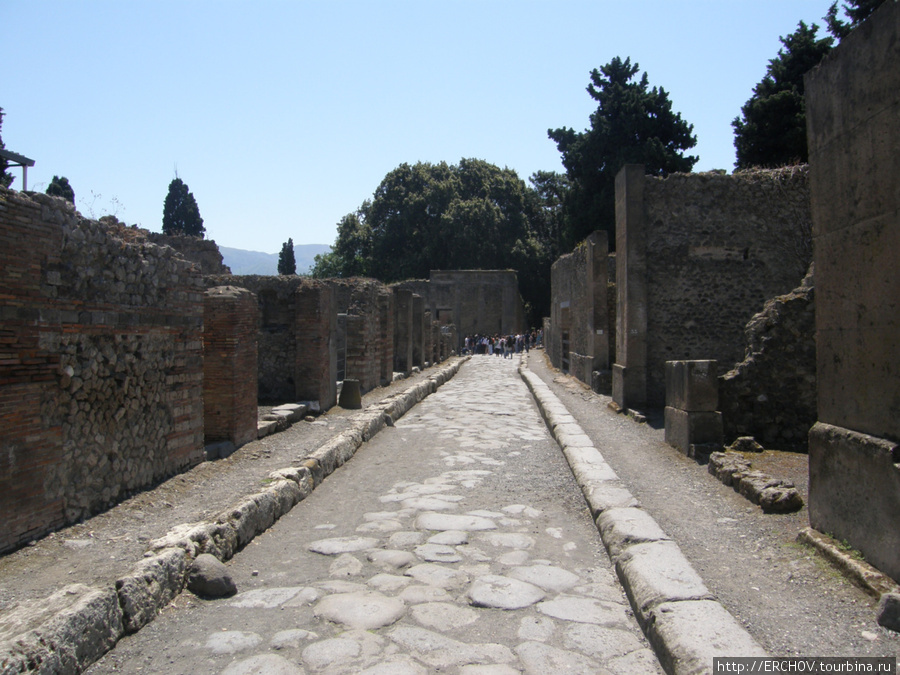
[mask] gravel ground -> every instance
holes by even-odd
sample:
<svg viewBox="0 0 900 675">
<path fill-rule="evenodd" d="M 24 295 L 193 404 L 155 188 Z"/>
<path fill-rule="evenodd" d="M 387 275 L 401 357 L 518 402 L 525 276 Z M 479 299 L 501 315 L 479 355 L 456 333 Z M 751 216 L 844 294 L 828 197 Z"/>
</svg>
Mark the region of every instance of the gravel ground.
<svg viewBox="0 0 900 675">
<path fill-rule="evenodd" d="M 66 527 L 12 553 L 0 557 L 0 614 L 23 601 L 43 598 L 68 584 L 78 583 L 107 588 L 141 559 L 150 541 L 163 536 L 176 525 L 210 519 L 245 496 L 259 491 L 271 471 L 287 467 L 348 427 L 350 418 L 359 411 L 334 407 L 311 422 L 300 422 L 282 432 L 245 445 L 227 458 L 206 462 L 81 523 Z M 403 391 L 432 374 L 428 370 L 372 391 L 363 396 L 363 406 L 367 407 L 390 395 Z"/>
<path fill-rule="evenodd" d="M 712 476 L 701 466 L 665 443 L 660 414 L 648 415 L 649 423 L 640 424 L 607 408 L 611 398 L 596 394 L 579 381 L 552 368 L 541 351 L 532 352 L 528 366 L 546 382 L 574 416 L 602 454 L 648 512 L 677 543 L 715 596 L 773 656 L 899 656 L 900 636 L 880 627 L 874 619 L 874 600 L 844 578 L 809 549 L 796 542 L 797 534 L 809 524 L 807 507 L 794 514 L 766 514 Z M 774 476 L 793 480 L 806 501 L 808 488 L 806 455 L 766 451 L 763 456 L 750 456 L 754 466 Z"/>
</svg>

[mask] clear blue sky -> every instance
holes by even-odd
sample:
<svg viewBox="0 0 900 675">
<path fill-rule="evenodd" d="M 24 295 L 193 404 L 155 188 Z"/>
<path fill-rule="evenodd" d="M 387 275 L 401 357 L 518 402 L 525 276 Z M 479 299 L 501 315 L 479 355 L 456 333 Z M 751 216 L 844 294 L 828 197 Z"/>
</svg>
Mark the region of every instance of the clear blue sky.
<svg viewBox="0 0 900 675">
<path fill-rule="evenodd" d="M 590 71 L 618 56 L 636 61 L 654 85 L 668 90 L 674 109 L 695 127 L 699 170 L 734 168 L 732 121 L 780 47 L 779 38 L 794 31 L 799 20 L 821 24 L 831 0 L 466 0 L 258 1 L 155 0 L 0 0 L 2 138 L 7 148 L 37 161 L 28 173 L 29 189 L 44 190 L 54 174 L 68 177 L 83 215 L 97 217 L 112 212 L 128 223 L 160 231 L 164 197 L 176 171 L 196 196 L 208 236 L 223 246 L 277 253 L 283 242 L 333 244 L 338 220 L 370 197 L 384 176 L 403 162 L 449 162 L 472 156 L 515 170 L 524 181 L 537 170 L 562 171 L 559 154 L 546 130 L 566 126 L 583 131 L 595 106 L 586 91 Z M 14 169 L 13 189 L 21 189 L 21 169 Z"/>
</svg>

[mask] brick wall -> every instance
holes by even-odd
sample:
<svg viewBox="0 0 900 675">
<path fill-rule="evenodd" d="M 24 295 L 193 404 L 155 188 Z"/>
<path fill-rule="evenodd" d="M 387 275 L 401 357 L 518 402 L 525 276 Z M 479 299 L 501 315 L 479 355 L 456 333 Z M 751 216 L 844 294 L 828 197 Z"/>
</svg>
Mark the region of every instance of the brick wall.
<svg viewBox="0 0 900 675">
<path fill-rule="evenodd" d="M 155 246 L 118 224 L 83 220 L 63 199 L 0 189 L 0 482 L 0 550 L 6 550 L 53 529 L 97 512 L 135 492 L 203 460 L 202 362 L 202 291 L 199 271 L 169 248 Z"/>
<path fill-rule="evenodd" d="M 204 297 L 204 361 L 203 368 L 204 434 L 205 442 L 230 441 L 237 447 L 257 439 L 258 402 L 257 366 L 258 302 L 256 296 L 246 289 L 225 286 L 208 289 Z"/>
</svg>

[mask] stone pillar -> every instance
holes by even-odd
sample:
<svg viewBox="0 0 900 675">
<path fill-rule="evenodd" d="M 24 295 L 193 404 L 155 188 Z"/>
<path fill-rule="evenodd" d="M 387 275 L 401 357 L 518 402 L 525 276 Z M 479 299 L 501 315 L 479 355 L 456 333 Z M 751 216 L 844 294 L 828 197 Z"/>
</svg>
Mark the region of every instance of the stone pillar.
<svg viewBox="0 0 900 675">
<path fill-rule="evenodd" d="M 257 438 L 257 398 L 258 390 L 257 367 L 257 326 L 259 311 L 256 296 L 248 290 L 231 286 L 209 288 L 204 295 L 203 334 L 203 400 L 204 442 L 230 441 L 237 448 Z"/>
<path fill-rule="evenodd" d="M 666 398 L 665 417 L 665 441 L 688 456 L 709 455 L 713 445 L 721 447 L 723 440 L 723 425 L 721 413 L 716 411 L 718 404 L 718 370 L 716 361 L 708 360 L 667 361 L 665 365 Z"/>
<path fill-rule="evenodd" d="M 413 363 L 413 294 L 410 290 L 394 289 L 394 371 L 406 373 L 411 371 Z"/>
<path fill-rule="evenodd" d="M 867 561 L 900 581 L 900 378 L 897 365 L 900 352 L 900 279 L 895 266 L 900 244 L 900 166 L 897 161 L 900 126 L 900 4 L 885 3 L 847 37 L 805 80 L 815 267 L 818 421 L 809 434 L 810 522 L 813 527 L 848 542 L 863 553 Z"/>
<path fill-rule="evenodd" d="M 391 383 L 393 378 L 394 356 L 394 295 L 389 289 L 383 289 L 377 296 L 377 307 L 379 323 L 378 352 L 380 385 L 385 386 Z"/>
<path fill-rule="evenodd" d="M 424 368 L 425 357 L 426 353 L 425 348 L 425 307 L 424 298 L 417 294 L 413 294 L 412 299 L 412 335 L 413 365 L 420 368 Z"/>
<path fill-rule="evenodd" d="M 607 280 L 608 236 L 605 231 L 595 231 L 586 240 L 587 251 L 586 264 L 586 285 L 589 303 L 588 314 L 590 321 L 588 328 L 586 353 L 591 357 L 590 370 L 582 381 L 592 383 L 591 372 L 609 370 L 609 341 L 607 302 Z"/>
<path fill-rule="evenodd" d="M 337 309 L 333 289 L 322 282 L 306 279 L 297 289 L 294 296 L 295 309 L 296 362 L 294 376 L 296 396 L 298 400 L 318 401 L 322 411 L 334 406 L 336 402 L 337 357 L 336 353 Z"/>
<path fill-rule="evenodd" d="M 647 303 L 646 228 L 643 199 L 644 179 L 644 165 L 625 165 L 616 176 L 616 241 L 617 255 L 616 362 L 613 367 L 613 400 L 622 409 L 644 406 L 647 400 Z"/>
</svg>

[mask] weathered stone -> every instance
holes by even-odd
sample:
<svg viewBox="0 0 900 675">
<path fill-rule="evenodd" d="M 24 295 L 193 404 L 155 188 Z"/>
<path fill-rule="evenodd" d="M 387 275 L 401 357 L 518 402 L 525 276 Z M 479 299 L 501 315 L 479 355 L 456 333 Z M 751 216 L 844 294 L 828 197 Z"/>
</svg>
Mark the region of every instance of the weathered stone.
<svg viewBox="0 0 900 675">
<path fill-rule="evenodd" d="M 469 580 L 468 575 L 463 572 L 432 563 L 423 563 L 410 568 L 405 571 L 405 575 L 409 576 L 422 583 L 446 589 L 453 589 L 460 588 L 466 585 Z"/>
<path fill-rule="evenodd" d="M 328 595 L 319 602 L 314 611 L 315 615 L 346 626 L 353 629 L 366 630 L 374 630 L 395 623 L 405 612 L 405 606 L 403 602 L 395 598 L 391 598 L 372 591 Z"/>
<path fill-rule="evenodd" d="M 494 521 L 487 518 L 477 516 L 444 514 L 427 512 L 419 515 L 416 519 L 415 524 L 416 528 L 421 530 L 444 531 L 451 530 L 468 531 L 491 530 L 496 529 L 497 525 Z"/>
<path fill-rule="evenodd" d="M 231 654 L 253 648 L 263 641 L 260 635 L 252 632 L 232 631 L 224 631 L 211 634 L 207 640 L 204 646 L 215 654 Z"/>
<path fill-rule="evenodd" d="M 534 565 L 514 568 L 507 573 L 508 577 L 532 584 L 546 591 L 555 592 L 563 592 L 578 584 L 580 580 L 578 576 L 564 569 L 549 565 Z"/>
<path fill-rule="evenodd" d="M 597 525 L 610 556 L 614 560 L 625 550 L 630 546 L 640 543 L 668 540 L 669 538 L 652 517 L 643 510 L 635 508 L 614 508 L 604 511 L 597 519 Z"/>
<path fill-rule="evenodd" d="M 565 621 L 603 625 L 623 625 L 624 617 L 622 604 L 597 599 L 572 596 L 559 596 L 557 598 L 539 603 L 536 608 L 542 614 Z"/>
<path fill-rule="evenodd" d="M 603 672 L 599 663 L 588 657 L 576 652 L 564 650 L 538 642 L 526 642 L 516 646 L 516 652 L 525 667 L 525 672 L 529 675 L 545 675 L 549 673 L 599 673 Z"/>
<path fill-rule="evenodd" d="M 271 609 L 288 603 L 307 589 L 303 587 L 274 587 L 256 589 L 238 594 L 228 602 L 228 606 L 239 608 L 260 608 Z"/>
<path fill-rule="evenodd" d="M 305 671 L 301 668 L 287 659 L 276 654 L 260 654 L 229 664 L 225 669 L 221 671 L 221 675 L 305 675 Z"/>
<path fill-rule="evenodd" d="M 419 603 L 410 609 L 410 613 L 417 622 L 424 626 L 444 631 L 455 629 L 475 622 L 480 617 L 479 613 L 471 609 L 447 602 Z"/>
<path fill-rule="evenodd" d="M 414 553 L 420 558 L 428 562 L 435 562 L 454 563 L 462 560 L 461 555 L 451 546 L 430 543 L 417 546 Z"/>
<path fill-rule="evenodd" d="M 238 591 L 227 567 L 212 554 L 201 554 L 193 562 L 188 572 L 187 589 L 199 596 L 215 598 L 233 595 Z"/>
<path fill-rule="evenodd" d="M 715 412 L 718 408 L 718 362 L 709 360 L 687 360 L 683 361 L 665 361 L 665 381 L 666 387 L 665 406 L 675 408 L 689 412 Z"/>
<path fill-rule="evenodd" d="M 533 605 L 543 599 L 546 593 L 535 585 L 508 577 L 495 575 L 486 575 L 475 580 L 467 592 L 469 603 L 475 606 L 509 610 L 519 609 Z"/>
<path fill-rule="evenodd" d="M 764 448 L 751 436 L 743 436 L 735 439 L 728 448 L 730 451 L 743 453 L 744 452 L 752 452 L 756 453 L 763 452 Z"/>
<path fill-rule="evenodd" d="M 325 555 L 338 555 L 344 553 L 350 553 L 375 548 L 378 544 L 378 539 L 367 537 L 339 537 L 314 541 L 308 546 L 308 550 Z"/>
<path fill-rule="evenodd" d="M 876 614 L 877 622 L 882 626 L 892 631 L 900 633 L 900 593 L 883 593 L 880 598 L 876 610 Z"/>
<path fill-rule="evenodd" d="M 156 614 L 176 596 L 181 592 L 185 582 L 187 564 L 185 553 L 182 549 L 168 549 L 157 555 L 146 559 L 136 565 L 134 573 L 116 580 L 116 589 L 122 609 L 123 623 L 126 632 L 135 632 L 155 618 Z"/>
</svg>

